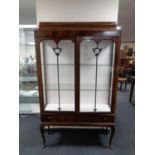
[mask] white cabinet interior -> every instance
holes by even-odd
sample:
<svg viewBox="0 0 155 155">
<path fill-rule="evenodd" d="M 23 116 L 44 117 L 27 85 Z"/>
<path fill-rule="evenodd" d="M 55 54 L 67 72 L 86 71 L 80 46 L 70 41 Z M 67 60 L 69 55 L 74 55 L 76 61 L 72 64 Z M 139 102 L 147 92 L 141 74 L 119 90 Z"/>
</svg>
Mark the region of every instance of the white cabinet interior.
<svg viewBox="0 0 155 155">
<path fill-rule="evenodd" d="M 93 112 L 95 108 L 97 112 L 111 112 L 111 107 L 110 102 L 111 104 L 112 84 L 113 73 L 114 55 L 115 47 L 112 41 L 108 40 L 104 40 L 100 42 L 98 46 L 95 41 L 87 39 L 81 42 L 80 47 L 80 112 Z M 40 43 L 41 48 L 41 60 L 42 70 L 44 101 L 46 111 L 59 111 L 60 106 L 62 111 L 75 111 L 75 84 L 74 79 L 75 69 L 74 71 L 75 66 L 74 65 L 75 47 L 74 43 L 70 40 L 61 40 L 58 45 L 61 50 L 59 55 L 57 56 L 54 50 L 57 46 L 53 40 L 47 40 Z M 96 48 L 101 51 L 98 55 L 98 59 L 96 62 L 96 56 L 94 50 Z"/>
</svg>

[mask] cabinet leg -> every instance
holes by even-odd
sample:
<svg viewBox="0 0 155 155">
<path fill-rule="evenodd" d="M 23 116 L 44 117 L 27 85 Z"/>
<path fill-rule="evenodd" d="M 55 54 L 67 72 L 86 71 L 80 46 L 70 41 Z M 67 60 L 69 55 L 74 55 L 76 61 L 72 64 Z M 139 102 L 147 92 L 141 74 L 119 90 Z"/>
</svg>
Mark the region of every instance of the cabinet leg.
<svg viewBox="0 0 155 155">
<path fill-rule="evenodd" d="M 127 88 L 127 81 L 125 81 L 125 91 Z"/>
<path fill-rule="evenodd" d="M 129 100 L 129 102 L 132 103 L 132 99 L 133 93 L 135 82 L 133 81 L 132 80 L 130 93 Z"/>
<path fill-rule="evenodd" d="M 111 130 L 109 142 L 109 146 L 111 149 L 111 145 L 113 137 L 115 133 L 115 126 L 110 127 L 111 129 Z"/>
<path fill-rule="evenodd" d="M 123 83 L 121 81 L 120 86 L 120 92 L 122 92 L 122 87 Z"/>
<path fill-rule="evenodd" d="M 48 135 L 50 135 L 51 131 L 50 130 L 50 126 L 48 126 Z"/>
<path fill-rule="evenodd" d="M 45 136 L 44 131 L 44 127 L 42 126 L 40 126 L 40 132 L 42 137 L 43 143 L 42 149 L 43 148 L 47 147 L 46 146 Z"/>
</svg>

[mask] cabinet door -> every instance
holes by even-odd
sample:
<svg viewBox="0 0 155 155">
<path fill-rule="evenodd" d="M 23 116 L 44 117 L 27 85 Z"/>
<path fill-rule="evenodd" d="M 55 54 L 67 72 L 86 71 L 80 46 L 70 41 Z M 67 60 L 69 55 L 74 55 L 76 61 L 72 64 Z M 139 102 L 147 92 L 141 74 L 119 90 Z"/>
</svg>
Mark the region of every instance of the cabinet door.
<svg viewBox="0 0 155 155">
<path fill-rule="evenodd" d="M 96 42 L 91 38 L 92 39 L 86 38 L 88 39 L 83 39 L 83 40 L 80 44 L 80 112 L 110 112 L 111 110 L 112 87 L 113 83 L 113 69 L 115 53 L 115 44 L 111 41 L 113 40 L 102 40 L 98 43 Z"/>
<path fill-rule="evenodd" d="M 58 44 L 58 45 L 53 41 L 55 40 L 47 40 L 42 42 L 41 41 L 40 47 L 41 45 L 41 60 L 42 72 L 44 100 L 44 105 L 45 111 L 73 111 L 75 110 L 74 93 L 74 57 L 75 47 L 74 43 L 70 40 L 61 40 Z"/>
</svg>

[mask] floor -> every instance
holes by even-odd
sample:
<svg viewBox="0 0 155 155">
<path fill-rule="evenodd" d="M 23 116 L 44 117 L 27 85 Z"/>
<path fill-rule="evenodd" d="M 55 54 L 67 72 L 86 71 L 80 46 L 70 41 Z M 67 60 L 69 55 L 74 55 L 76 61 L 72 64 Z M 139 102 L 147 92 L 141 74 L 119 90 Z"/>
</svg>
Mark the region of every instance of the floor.
<svg viewBox="0 0 155 155">
<path fill-rule="evenodd" d="M 51 135 L 46 135 L 47 143 L 49 146 L 44 149 L 41 149 L 41 139 L 39 131 L 39 115 L 34 115 L 20 116 L 20 131 L 19 129 L 20 137 L 20 155 L 134 155 L 135 153 L 135 109 L 134 105 L 129 103 L 129 87 L 128 91 L 118 92 L 117 104 L 116 121 L 116 132 L 112 144 L 113 149 L 109 149 L 104 147 L 107 143 L 108 137 L 102 134 L 101 130 L 91 129 L 92 130 L 84 129 L 76 129 L 72 130 L 68 129 L 60 129 L 62 130 L 55 129 Z"/>
</svg>

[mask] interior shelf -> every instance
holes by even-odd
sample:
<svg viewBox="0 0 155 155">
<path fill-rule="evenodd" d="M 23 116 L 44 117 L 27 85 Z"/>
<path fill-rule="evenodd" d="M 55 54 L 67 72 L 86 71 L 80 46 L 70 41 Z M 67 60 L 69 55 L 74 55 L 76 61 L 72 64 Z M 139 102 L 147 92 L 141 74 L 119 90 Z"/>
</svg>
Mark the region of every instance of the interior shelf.
<svg viewBox="0 0 155 155">
<path fill-rule="evenodd" d="M 81 84 L 80 86 L 80 90 L 85 91 L 94 91 L 95 89 L 95 85 L 93 84 Z M 67 91 L 69 90 L 73 91 L 74 89 L 74 84 L 60 84 L 60 90 L 66 91 L 65 90 Z M 109 85 L 105 85 L 99 84 L 97 86 L 97 91 L 110 91 Z M 58 85 L 56 84 L 48 84 L 44 90 L 58 90 Z"/>
<path fill-rule="evenodd" d="M 20 69 L 21 68 L 30 67 L 36 67 L 36 64 L 19 64 Z"/>
<path fill-rule="evenodd" d="M 93 66 L 93 67 L 97 65 L 95 64 L 80 64 L 80 66 L 86 66 L 90 67 Z M 113 67 L 111 65 L 107 64 L 98 64 L 98 66 L 105 67 Z M 59 66 L 74 66 L 74 64 L 59 64 Z M 46 66 L 51 65 L 52 66 L 56 66 L 58 64 L 42 64 L 40 65 L 45 66 L 48 65 Z"/>
<path fill-rule="evenodd" d="M 80 112 L 94 112 L 94 104 L 80 104 Z M 110 105 L 108 104 L 103 104 L 99 103 L 101 104 L 97 104 L 96 109 L 97 109 L 96 112 L 110 112 Z"/>
<path fill-rule="evenodd" d="M 92 104 L 81 104 L 80 107 L 80 112 L 94 112 L 94 105 Z M 97 111 L 95 112 L 110 112 L 110 105 L 106 104 L 97 104 Z M 63 103 L 62 105 L 61 103 L 61 109 L 60 111 L 75 111 L 75 109 L 74 104 Z M 58 104 L 52 103 L 48 103 L 45 108 L 45 111 L 59 111 L 58 109 Z"/>
<path fill-rule="evenodd" d="M 39 90 L 28 90 L 30 91 L 24 90 L 20 90 L 19 92 L 19 96 L 22 97 L 38 97 L 39 96 L 38 91 Z"/>
<path fill-rule="evenodd" d="M 61 103 L 61 111 L 75 111 L 75 109 L 74 104 L 63 103 L 62 105 Z M 50 110 L 55 111 L 59 111 L 58 108 L 58 104 L 52 103 L 48 103 L 45 108 L 45 111 L 52 111 Z"/>
<path fill-rule="evenodd" d="M 38 81 L 37 78 L 38 77 L 25 77 L 27 76 L 24 77 L 20 76 L 19 79 L 19 81 L 24 82 L 34 81 Z"/>
</svg>

